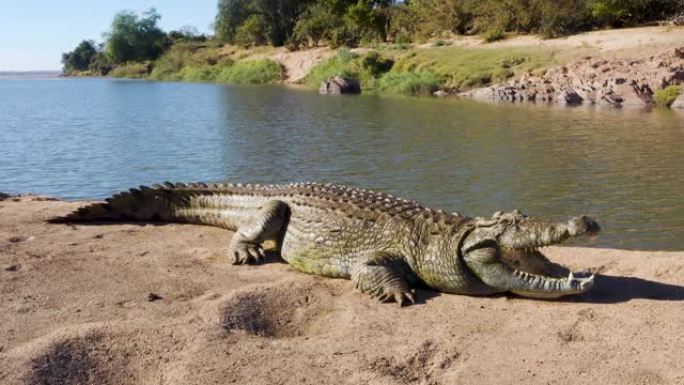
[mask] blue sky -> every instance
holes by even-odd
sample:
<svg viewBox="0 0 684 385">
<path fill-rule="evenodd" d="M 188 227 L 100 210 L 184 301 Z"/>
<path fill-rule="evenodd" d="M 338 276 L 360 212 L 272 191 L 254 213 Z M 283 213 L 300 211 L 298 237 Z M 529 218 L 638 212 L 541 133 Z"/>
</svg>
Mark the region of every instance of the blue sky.
<svg viewBox="0 0 684 385">
<path fill-rule="evenodd" d="M 160 26 L 166 31 L 177 29 L 187 25 L 195 26 L 200 32 L 209 32 L 215 15 L 218 0 L 79 0 L 0 0 L 0 71 L 21 70 L 61 70 L 61 54 L 74 48 L 81 40 L 90 39 L 102 42 L 102 34 L 108 30 L 114 15 L 121 10 L 129 10 L 140 13 L 154 6 L 161 15 Z"/>
</svg>

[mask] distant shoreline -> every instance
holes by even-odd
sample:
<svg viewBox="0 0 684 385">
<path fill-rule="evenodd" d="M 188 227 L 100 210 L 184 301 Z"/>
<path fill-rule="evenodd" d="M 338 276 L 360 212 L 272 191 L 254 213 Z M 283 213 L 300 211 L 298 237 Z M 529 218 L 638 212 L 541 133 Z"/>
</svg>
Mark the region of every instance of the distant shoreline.
<svg viewBox="0 0 684 385">
<path fill-rule="evenodd" d="M 56 78 L 63 77 L 62 71 L 53 71 L 48 70 L 44 71 L 0 71 L 0 79 L 9 78 Z"/>
</svg>

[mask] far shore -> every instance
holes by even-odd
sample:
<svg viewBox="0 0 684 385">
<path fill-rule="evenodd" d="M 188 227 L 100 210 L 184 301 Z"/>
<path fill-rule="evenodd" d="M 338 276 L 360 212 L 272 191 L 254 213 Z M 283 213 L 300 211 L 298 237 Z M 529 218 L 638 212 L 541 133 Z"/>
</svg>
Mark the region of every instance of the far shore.
<svg viewBox="0 0 684 385">
<path fill-rule="evenodd" d="M 403 46 L 388 44 L 352 49 L 352 54 L 362 58 L 376 51 L 383 60 L 392 60 L 398 65 L 435 73 L 425 78 L 425 72 L 407 73 L 398 72 L 391 82 L 368 78 L 364 75 L 357 79 L 349 78 L 350 82 L 359 82 L 363 92 L 382 94 L 393 93 L 445 96 L 457 96 L 485 101 L 523 103 L 530 102 L 569 105 L 603 105 L 611 107 L 648 109 L 652 107 L 668 107 L 678 110 L 684 109 L 684 27 L 659 26 L 587 32 L 558 39 L 545 39 L 532 35 L 512 35 L 501 41 L 487 43 L 477 36 L 459 36 Z M 211 52 L 243 66 L 239 71 L 243 77 L 209 75 L 210 65 L 170 73 L 144 72 L 151 64 L 135 63 L 115 71 L 117 76 L 161 80 L 206 82 L 269 83 L 295 85 L 317 90 L 322 81 L 359 65 L 354 62 L 331 64 L 330 60 L 339 55 L 339 51 L 324 46 L 288 52 L 284 47 L 258 47 L 246 49 L 227 45 Z M 483 72 L 481 67 L 499 66 L 508 56 L 514 63 L 510 68 L 505 65 L 491 73 Z M 496 78 L 497 71 L 506 73 L 503 78 Z M 281 73 L 273 72 L 279 65 Z"/>
</svg>

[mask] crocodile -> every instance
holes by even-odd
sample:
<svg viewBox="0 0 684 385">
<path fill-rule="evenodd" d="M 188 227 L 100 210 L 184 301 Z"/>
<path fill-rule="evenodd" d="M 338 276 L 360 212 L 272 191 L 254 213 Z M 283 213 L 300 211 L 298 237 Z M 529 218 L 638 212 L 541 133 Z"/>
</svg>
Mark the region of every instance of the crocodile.
<svg viewBox="0 0 684 385">
<path fill-rule="evenodd" d="M 427 287 L 440 292 L 479 296 L 510 292 L 521 296 L 537 298 L 554 298 L 586 292 L 594 285 L 594 276 L 577 276 L 564 266 L 552 262 L 540 251 L 543 247 L 558 244 L 572 237 L 597 234 L 601 229 L 596 221 L 586 216 L 577 216 L 566 221 L 552 222 L 531 218 L 516 210 L 507 213 L 499 212 L 490 217 L 470 217 L 429 208 L 415 201 L 399 198 L 387 193 L 334 184 L 304 183 L 269 185 L 210 183 L 166 183 L 149 187 L 141 186 L 78 209 L 68 215 L 50 219 L 52 223 L 125 221 L 176 222 L 216 226 L 235 232 L 228 246 L 229 257 L 235 265 L 263 263 L 265 259 L 264 242 L 269 241 L 284 260 L 297 269 L 310 274 L 351 280 L 355 288 L 383 302 L 395 302 L 401 305 L 415 303 L 415 287 Z"/>
</svg>

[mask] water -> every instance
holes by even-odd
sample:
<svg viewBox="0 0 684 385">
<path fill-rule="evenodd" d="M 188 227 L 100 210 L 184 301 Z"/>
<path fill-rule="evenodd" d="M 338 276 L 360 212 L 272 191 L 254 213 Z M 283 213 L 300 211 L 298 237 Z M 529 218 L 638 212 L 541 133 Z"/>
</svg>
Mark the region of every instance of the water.
<svg viewBox="0 0 684 385">
<path fill-rule="evenodd" d="M 255 86 L 250 87 L 94 79 L 0 79 L 0 192 L 42 193 L 68 199 L 100 199 L 128 187 L 164 181 L 221 181 L 272 183 L 310 180 L 343 183 L 392 192 L 436 207 L 472 215 L 490 215 L 495 211 L 519 208 L 527 214 L 557 219 L 583 213 L 597 217 L 605 231 L 594 241 L 583 240 L 577 244 L 605 247 L 682 250 L 684 241 L 684 115 L 669 111 L 647 113 L 478 104 L 470 101 L 364 96 L 324 97 L 311 92 L 278 87 Z"/>
</svg>

